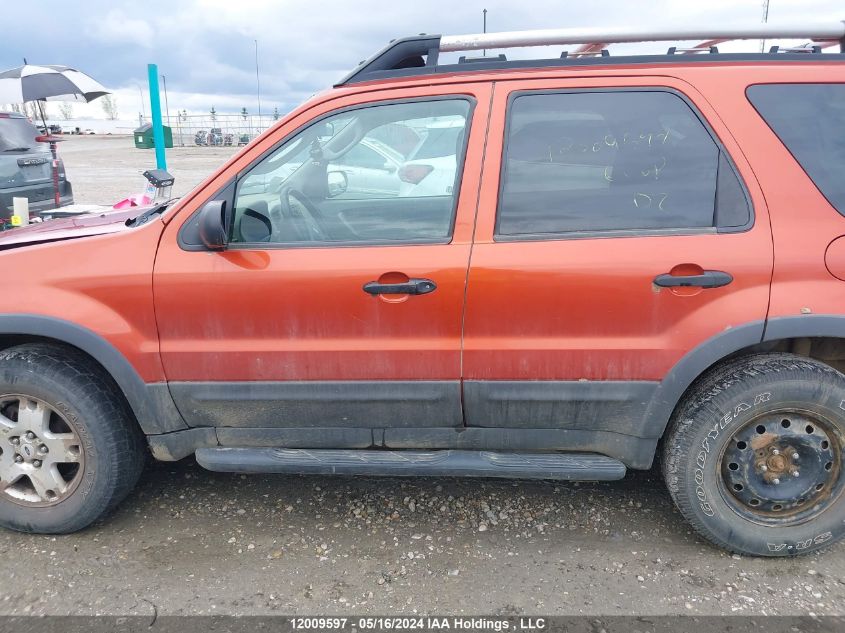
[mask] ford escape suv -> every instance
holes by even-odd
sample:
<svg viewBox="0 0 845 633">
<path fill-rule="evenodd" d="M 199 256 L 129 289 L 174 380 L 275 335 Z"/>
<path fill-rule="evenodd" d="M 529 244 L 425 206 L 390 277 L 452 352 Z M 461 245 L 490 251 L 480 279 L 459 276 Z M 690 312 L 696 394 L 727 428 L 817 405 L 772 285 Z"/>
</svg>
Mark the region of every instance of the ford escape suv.
<svg viewBox="0 0 845 633">
<path fill-rule="evenodd" d="M 711 40 L 686 52 L 632 57 L 584 54 L 632 37 L 621 30 L 589 38 L 569 30 L 451 37 L 421 36 L 394 41 L 335 86 L 298 107 L 176 204 L 48 222 L 0 237 L 0 269 L 21 271 L 5 280 L 0 329 L 0 525 L 23 531 L 61 533 L 81 529 L 115 506 L 137 482 L 146 450 L 162 461 L 192 456 L 210 470 L 257 473 L 476 476 L 610 481 L 659 461 L 676 505 L 700 534 L 724 549 L 756 555 L 787 556 L 813 551 L 845 535 L 845 55 L 821 51 L 845 39 L 845 24 L 814 28 L 755 26 L 744 31 L 708 30 L 683 35 Z M 450 61 L 441 53 L 527 44 L 586 44 L 556 60 L 509 61 L 502 57 Z M 712 39 L 800 36 L 816 40 L 816 47 L 757 54 L 719 54 Z M 647 39 L 676 40 L 678 33 L 656 32 Z"/>
<path fill-rule="evenodd" d="M 11 217 L 14 197 L 27 198 L 32 216 L 55 208 L 55 195 L 52 168 L 52 158 L 48 144 L 37 140 L 40 132 L 23 114 L 0 112 L 0 224 Z M 60 205 L 65 206 L 73 203 L 72 186 L 67 179 L 63 162 L 59 159 L 58 169 Z"/>
</svg>

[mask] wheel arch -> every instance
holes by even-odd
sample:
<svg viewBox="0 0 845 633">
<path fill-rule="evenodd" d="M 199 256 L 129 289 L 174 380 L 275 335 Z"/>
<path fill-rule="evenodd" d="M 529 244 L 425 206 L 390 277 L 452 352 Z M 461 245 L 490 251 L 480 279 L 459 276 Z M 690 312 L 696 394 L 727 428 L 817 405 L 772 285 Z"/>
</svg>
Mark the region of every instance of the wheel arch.
<svg viewBox="0 0 845 633">
<path fill-rule="evenodd" d="M 84 354 L 101 368 L 114 382 L 131 409 L 142 431 L 149 436 L 187 428 L 172 399 L 165 383 L 145 383 L 123 354 L 105 339 L 93 331 L 73 323 L 49 316 L 20 314 L 8 315 L 0 314 L 0 350 L 30 342 L 52 343 L 73 348 Z"/>
<path fill-rule="evenodd" d="M 646 422 L 650 437 L 662 438 L 677 407 L 687 392 L 705 372 L 714 366 L 726 360 L 763 351 L 787 351 L 820 360 L 841 370 L 845 370 L 845 316 L 833 315 L 801 315 L 750 322 L 724 331 L 708 339 L 686 354 L 667 374 L 660 383 L 646 409 Z M 833 348 L 842 354 L 831 358 L 830 353 L 813 353 L 813 341 L 827 343 L 828 350 Z"/>
</svg>

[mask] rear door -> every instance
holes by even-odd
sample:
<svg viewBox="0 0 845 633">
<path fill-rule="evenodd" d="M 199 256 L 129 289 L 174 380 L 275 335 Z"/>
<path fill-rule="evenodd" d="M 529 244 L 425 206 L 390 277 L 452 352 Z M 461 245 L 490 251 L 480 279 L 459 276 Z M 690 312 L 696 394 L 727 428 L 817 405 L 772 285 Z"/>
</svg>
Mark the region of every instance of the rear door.
<svg viewBox="0 0 845 633">
<path fill-rule="evenodd" d="M 497 82 L 467 296 L 464 364 L 466 421 L 469 426 L 572 429 L 582 433 L 568 436 L 581 447 L 595 446 L 596 433 L 613 432 L 640 437 L 656 437 L 663 429 L 644 414 L 656 386 L 679 359 L 702 342 L 726 329 L 750 323 L 763 332 L 772 268 L 772 244 L 765 204 L 738 147 L 709 106 L 692 87 L 679 80 L 662 77 L 643 80 L 626 78 Z"/>
</svg>

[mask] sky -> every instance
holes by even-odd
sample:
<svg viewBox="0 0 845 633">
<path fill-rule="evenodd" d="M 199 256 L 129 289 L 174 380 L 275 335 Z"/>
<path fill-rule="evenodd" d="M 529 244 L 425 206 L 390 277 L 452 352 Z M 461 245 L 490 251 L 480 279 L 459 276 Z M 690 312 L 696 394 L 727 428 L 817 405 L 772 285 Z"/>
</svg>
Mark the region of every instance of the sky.
<svg viewBox="0 0 845 633">
<path fill-rule="evenodd" d="M 192 113 L 207 113 L 213 105 L 218 112 L 257 112 L 255 45 L 257 39 L 262 112 L 287 112 L 316 92 L 329 87 L 362 60 L 383 47 L 392 38 L 423 33 L 459 34 L 481 32 L 483 7 L 488 10 L 488 31 L 561 27 L 636 26 L 715 23 L 720 25 L 758 23 L 763 17 L 763 0 L 652 0 L 648 2 L 616 0 L 575 1 L 571 0 L 390 0 L 143 0 L 40 0 L 36 2 L 5 2 L 2 11 L 4 28 L 0 40 L 0 71 L 21 65 L 24 58 L 34 64 L 64 64 L 86 72 L 115 93 L 121 119 L 136 119 L 143 106 L 148 114 L 147 63 L 156 63 L 166 79 L 170 112 L 185 109 Z M 770 0 L 769 22 L 845 20 L 843 0 Z M 611 52 L 665 52 L 668 43 L 612 46 Z M 105 117 L 97 101 L 75 107 L 75 116 Z M 759 44 L 750 42 L 721 45 L 720 50 L 757 50 Z M 544 56 L 536 51 L 506 51 L 509 57 Z"/>
</svg>

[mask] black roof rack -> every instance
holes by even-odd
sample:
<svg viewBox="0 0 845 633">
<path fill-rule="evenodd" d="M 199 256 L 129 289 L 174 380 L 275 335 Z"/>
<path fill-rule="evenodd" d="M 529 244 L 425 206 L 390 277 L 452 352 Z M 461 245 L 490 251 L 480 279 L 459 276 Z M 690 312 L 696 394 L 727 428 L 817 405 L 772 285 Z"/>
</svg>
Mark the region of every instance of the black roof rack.
<svg viewBox="0 0 845 633">
<path fill-rule="evenodd" d="M 505 68 L 527 68 L 592 64 L 684 62 L 707 61 L 708 55 L 689 55 L 701 52 L 718 55 L 720 60 L 749 61 L 771 59 L 771 54 L 777 54 L 779 60 L 806 59 L 807 53 L 820 53 L 823 48 L 839 43 L 841 52 L 845 53 L 845 21 L 820 24 L 750 24 L 743 27 L 704 26 L 655 29 L 555 29 L 447 36 L 425 34 L 393 40 L 383 49 L 365 61 L 335 85 L 340 86 L 377 79 Z M 439 65 L 440 52 L 445 52 L 532 46 L 546 46 L 559 44 L 582 44 L 581 50 L 563 53 L 560 58 L 537 60 L 507 60 L 504 55 L 475 58 L 461 57 L 458 64 Z M 692 48 L 671 47 L 666 55 L 641 55 L 610 58 L 606 45 L 613 43 L 659 41 L 705 40 Z M 732 40 L 771 39 L 778 38 L 810 39 L 815 45 L 785 49 L 774 46 L 768 53 L 719 53 L 716 44 Z M 830 61 L 841 61 L 845 56 L 836 54 Z"/>
</svg>

